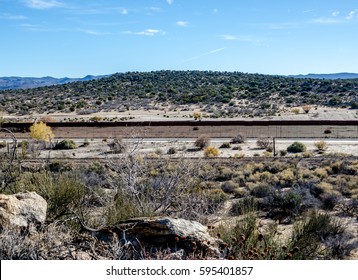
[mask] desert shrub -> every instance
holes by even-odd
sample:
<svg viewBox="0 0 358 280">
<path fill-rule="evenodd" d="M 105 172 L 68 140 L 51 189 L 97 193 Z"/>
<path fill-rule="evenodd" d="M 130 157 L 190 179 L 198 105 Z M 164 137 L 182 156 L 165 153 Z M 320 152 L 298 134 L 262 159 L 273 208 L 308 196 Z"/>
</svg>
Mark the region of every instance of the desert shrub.
<svg viewBox="0 0 358 280">
<path fill-rule="evenodd" d="M 44 141 L 49 142 L 50 140 L 54 138 L 54 134 L 52 131 L 51 127 L 47 126 L 46 123 L 40 121 L 33 124 L 30 128 L 30 137 L 36 140 Z"/>
<path fill-rule="evenodd" d="M 306 147 L 303 143 L 299 142 L 294 142 L 294 143 L 287 147 L 287 152 L 292 153 L 297 153 L 304 152 L 306 151 Z"/>
<path fill-rule="evenodd" d="M 236 135 L 231 141 L 231 143 L 236 144 L 238 144 L 245 143 L 246 139 L 246 136 L 245 135 L 240 133 L 241 134 Z"/>
<path fill-rule="evenodd" d="M 239 188 L 240 185 L 231 180 L 225 182 L 221 185 L 221 189 L 226 193 L 227 193 L 231 194 L 235 192 L 235 189 Z"/>
<path fill-rule="evenodd" d="M 220 166 L 218 169 L 218 173 L 215 179 L 218 181 L 224 181 L 231 180 L 233 176 L 234 173 L 232 169 L 228 167 L 224 166 Z"/>
<path fill-rule="evenodd" d="M 53 224 L 39 228 L 35 235 L 29 235 L 17 228 L 11 229 L 5 229 L 1 231 L 0 236 L 1 243 L 0 250 L 0 260 L 54 260 L 73 259 L 73 255 L 71 255 L 70 250 L 65 249 L 73 240 L 73 233 L 65 226 L 60 226 L 56 224 Z"/>
<path fill-rule="evenodd" d="M 216 212 L 216 211 L 222 204 L 223 203 L 229 199 L 228 195 L 224 193 L 221 189 L 211 189 L 213 190 L 208 190 L 207 194 L 206 194 L 208 202 L 206 203 L 208 203 L 207 208 L 208 206 L 208 212 L 211 213 L 211 214 Z"/>
<path fill-rule="evenodd" d="M 337 209 L 343 214 L 352 217 L 358 217 L 358 199 L 352 199 L 348 200 L 340 200 L 337 204 Z"/>
<path fill-rule="evenodd" d="M 292 111 L 291 112 L 295 114 L 299 114 L 300 110 L 299 108 L 294 108 L 290 110 Z"/>
<path fill-rule="evenodd" d="M 259 260 L 265 259 L 270 260 L 274 259 L 303 260 L 309 259 L 336 258 L 343 256 L 348 256 L 353 247 L 348 244 L 344 231 L 344 227 L 327 215 L 314 213 L 310 215 L 305 219 L 295 224 L 292 234 L 289 235 L 286 242 L 277 242 L 277 224 L 270 224 L 265 232 L 260 232 L 255 214 L 251 212 L 242 219 L 238 220 L 235 225 L 221 225 L 213 232 L 225 242 L 229 245 L 229 259 L 252 260 Z M 333 244 L 332 240 L 337 241 Z"/>
<path fill-rule="evenodd" d="M 5 148 L 7 145 L 5 141 L 1 141 L 3 142 L 0 142 L 0 149 Z"/>
<path fill-rule="evenodd" d="M 202 113 L 200 112 L 193 112 L 193 118 L 196 120 L 201 120 L 202 118 Z"/>
<path fill-rule="evenodd" d="M 277 227 L 273 224 L 265 234 L 261 233 L 257 225 L 257 216 L 252 212 L 249 213 L 239 220 L 233 225 L 221 225 L 214 231 L 224 242 L 228 244 L 229 252 L 228 259 L 235 260 L 233 259 L 248 260 L 271 259 L 276 259 L 275 252 L 278 244 L 275 242 L 274 237 Z M 252 203 L 249 200 L 248 203 Z"/>
<path fill-rule="evenodd" d="M 310 151 L 306 151 L 302 153 L 302 156 L 305 158 L 309 158 L 313 157 L 313 153 Z"/>
<path fill-rule="evenodd" d="M 168 150 L 167 154 L 172 155 L 177 153 L 177 151 L 175 147 L 170 147 Z"/>
<path fill-rule="evenodd" d="M 203 136 L 199 137 L 195 142 L 194 145 L 201 150 L 202 150 L 207 147 L 208 147 L 210 143 L 210 139 L 209 138 L 205 136 Z"/>
<path fill-rule="evenodd" d="M 266 149 L 272 145 L 271 139 L 268 137 L 261 137 L 257 139 L 256 143 L 258 147 L 262 149 Z"/>
<path fill-rule="evenodd" d="M 123 153 L 127 151 L 127 145 L 128 144 L 124 143 L 123 139 L 118 138 L 114 138 L 113 141 L 108 144 L 108 146 L 110 149 L 111 153 L 120 154 L 118 153 Z"/>
<path fill-rule="evenodd" d="M 76 176 L 76 174 L 68 173 L 59 173 L 40 172 L 36 173 L 23 173 L 17 184 L 16 191 L 34 191 L 44 198 L 48 202 L 47 217 L 48 220 L 56 220 L 72 213 L 72 211 L 78 211 L 86 206 L 83 199 L 86 191 L 84 185 Z"/>
<path fill-rule="evenodd" d="M 131 219 L 131 218 L 147 216 L 149 217 L 153 215 L 154 211 L 151 206 L 144 196 L 141 199 L 141 203 L 131 194 L 127 192 L 120 188 L 119 188 L 111 203 L 107 206 L 106 217 L 107 223 L 110 225 L 114 225 L 121 221 Z"/>
<path fill-rule="evenodd" d="M 208 147 L 204 149 L 204 156 L 210 158 L 216 157 L 219 156 L 220 152 L 218 148 L 212 146 L 208 146 Z"/>
<path fill-rule="evenodd" d="M 159 148 L 155 149 L 154 153 L 158 155 L 159 156 L 163 155 L 163 150 Z"/>
<path fill-rule="evenodd" d="M 55 160 L 55 161 L 50 162 L 46 167 L 46 171 L 47 170 L 51 172 L 55 172 L 53 173 L 60 172 L 70 171 L 74 168 L 73 167 L 69 162 L 60 162 Z"/>
<path fill-rule="evenodd" d="M 220 147 L 220 149 L 227 149 L 231 148 L 231 147 L 230 143 L 223 143 Z"/>
<path fill-rule="evenodd" d="M 243 153 L 235 153 L 234 156 L 234 158 L 244 158 L 245 156 L 245 154 Z"/>
<path fill-rule="evenodd" d="M 322 151 L 326 150 L 328 146 L 326 142 L 324 141 L 318 141 L 314 143 L 315 147 L 320 151 Z"/>
<path fill-rule="evenodd" d="M 358 109 L 358 102 L 353 102 L 349 105 L 351 106 L 350 109 Z"/>
<path fill-rule="evenodd" d="M 292 259 L 315 259 L 325 257 L 325 255 L 330 254 L 329 250 L 330 249 L 326 247 L 324 251 L 322 242 L 326 241 L 329 237 L 342 235 L 344 231 L 344 227 L 327 214 L 321 214 L 313 213 L 305 220 L 294 225 L 294 229 L 289 242 L 287 246 L 287 250 L 291 250 L 296 247 L 300 249 L 296 254 L 292 254 Z"/>
<path fill-rule="evenodd" d="M 245 197 L 234 203 L 233 204 L 230 210 L 231 215 L 236 216 L 248 214 L 248 213 L 257 211 L 259 207 L 259 205 L 257 201 L 254 197 L 248 196 L 249 197 Z"/>
<path fill-rule="evenodd" d="M 279 220 L 281 222 L 287 219 L 290 221 L 303 211 L 302 206 L 301 208 L 302 196 L 294 191 L 288 191 L 284 192 L 276 190 L 267 195 L 264 200 L 264 204 L 265 208 L 268 212 L 268 217 Z"/>
<path fill-rule="evenodd" d="M 87 139 L 85 139 L 84 142 L 80 147 L 88 147 L 90 144 L 89 140 Z"/>
<path fill-rule="evenodd" d="M 314 170 L 313 174 L 321 179 L 326 178 L 328 175 L 328 173 L 326 169 L 324 168 L 318 168 Z"/>
<path fill-rule="evenodd" d="M 99 122 L 103 120 L 103 117 L 99 116 L 94 116 L 90 118 L 90 121 L 97 122 Z"/>
<path fill-rule="evenodd" d="M 66 140 L 63 140 L 55 144 L 56 145 L 52 148 L 55 150 L 61 150 L 76 149 L 77 147 L 76 143 L 72 140 L 68 139 L 64 139 Z"/>
<path fill-rule="evenodd" d="M 265 197 L 269 195 L 271 191 L 271 187 L 269 185 L 262 183 L 258 183 L 260 184 L 255 185 L 250 188 L 250 194 L 255 197 L 260 198 L 261 198 Z"/>
<path fill-rule="evenodd" d="M 273 155 L 272 152 L 266 151 L 263 153 L 264 158 L 265 157 L 271 157 Z"/>
<path fill-rule="evenodd" d="M 316 184 L 312 186 L 310 190 L 311 192 L 314 196 L 319 197 L 324 194 L 332 194 L 333 192 L 333 186 L 329 183 L 325 182 L 321 182 L 318 184 Z"/>
<path fill-rule="evenodd" d="M 269 145 L 266 149 L 266 152 L 272 153 L 273 151 L 273 145 Z"/>
<path fill-rule="evenodd" d="M 306 105 L 302 107 L 303 110 L 306 114 L 309 113 L 309 112 L 312 108 L 312 106 L 308 105 Z"/>
<path fill-rule="evenodd" d="M 323 203 L 323 208 L 326 210 L 333 210 L 334 208 L 338 203 L 340 197 L 336 194 L 324 194 L 321 196 L 321 200 Z"/>
<path fill-rule="evenodd" d="M 279 153 L 280 156 L 286 156 L 287 155 L 287 151 L 285 150 L 280 150 Z"/>
<path fill-rule="evenodd" d="M 280 180 L 280 185 L 286 187 L 291 187 L 296 178 L 295 174 L 292 169 L 285 169 L 277 174 L 277 175 Z"/>
</svg>

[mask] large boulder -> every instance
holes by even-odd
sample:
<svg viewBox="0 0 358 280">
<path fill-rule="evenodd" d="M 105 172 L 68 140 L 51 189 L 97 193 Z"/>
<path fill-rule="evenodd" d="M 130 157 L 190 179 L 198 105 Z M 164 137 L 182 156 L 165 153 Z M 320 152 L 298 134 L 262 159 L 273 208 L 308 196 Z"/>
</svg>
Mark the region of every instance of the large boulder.
<svg viewBox="0 0 358 280">
<path fill-rule="evenodd" d="M 0 194 L 0 228 L 11 228 L 15 227 L 26 228 L 31 224 L 38 225 L 44 223 L 46 218 L 47 204 L 46 200 L 36 193 L 34 192 L 27 192 L 23 193 L 19 193 L 12 195 Z"/>
<path fill-rule="evenodd" d="M 130 244 L 136 247 L 151 249 L 168 250 L 172 252 L 185 252 L 185 257 L 194 253 L 196 258 L 199 254 L 203 257 L 223 258 L 226 253 L 226 244 L 221 240 L 210 236 L 207 227 L 195 221 L 165 217 L 158 218 L 138 218 L 122 222 L 114 226 L 92 231 L 92 234 L 102 241 L 111 241 L 115 233 L 124 245 Z"/>
</svg>

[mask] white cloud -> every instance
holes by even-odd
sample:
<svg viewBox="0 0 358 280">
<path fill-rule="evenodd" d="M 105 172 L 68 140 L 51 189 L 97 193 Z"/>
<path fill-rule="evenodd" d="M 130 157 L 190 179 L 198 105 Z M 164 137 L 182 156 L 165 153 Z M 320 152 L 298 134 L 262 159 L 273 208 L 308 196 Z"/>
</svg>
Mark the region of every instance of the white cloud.
<svg viewBox="0 0 358 280">
<path fill-rule="evenodd" d="M 176 25 L 182 27 L 187 27 L 189 23 L 185 21 L 177 21 Z"/>
<path fill-rule="evenodd" d="M 127 15 L 129 13 L 128 9 L 122 9 L 120 13 L 124 15 Z"/>
<path fill-rule="evenodd" d="M 247 35 L 245 36 L 240 36 L 228 34 L 226 34 L 218 36 L 224 40 L 229 41 L 235 41 L 246 42 L 253 43 L 257 45 L 260 45 L 262 42 L 262 40 L 254 36 Z"/>
<path fill-rule="evenodd" d="M 166 34 L 165 31 L 154 29 L 146 29 L 146 30 L 138 32 L 128 31 L 123 32 L 123 34 L 132 35 L 149 36 L 161 35 L 165 35 Z"/>
<path fill-rule="evenodd" d="M 15 15 L 7 13 L 4 13 L 0 15 L 0 19 L 16 20 L 23 20 L 28 18 L 22 15 Z"/>
<path fill-rule="evenodd" d="M 60 7 L 64 6 L 64 4 L 55 0 L 25 0 L 25 4 L 30 8 L 37 9 L 46 9 Z"/>
<path fill-rule="evenodd" d="M 332 16 L 335 17 L 336 17 L 341 13 L 338 11 L 334 11 L 333 13 L 332 11 Z"/>
<path fill-rule="evenodd" d="M 234 41 L 238 40 L 238 37 L 233 35 L 229 35 L 228 34 L 224 35 L 222 35 L 218 36 L 225 40 Z"/>
<path fill-rule="evenodd" d="M 166 0 L 169 5 L 172 5 L 174 1 L 175 0 Z"/>
<path fill-rule="evenodd" d="M 112 33 L 105 32 L 101 32 L 90 30 L 80 30 L 80 31 L 85 33 L 89 35 L 101 36 L 105 35 L 109 35 Z"/>
<path fill-rule="evenodd" d="M 332 18 L 318 18 L 314 20 L 313 19 L 313 23 L 320 24 L 333 24 L 340 23 L 340 21 L 336 19 Z"/>
<path fill-rule="evenodd" d="M 350 20 L 354 18 L 356 13 L 358 12 L 358 10 L 353 10 L 355 11 L 351 11 L 346 18 L 346 19 Z"/>
</svg>

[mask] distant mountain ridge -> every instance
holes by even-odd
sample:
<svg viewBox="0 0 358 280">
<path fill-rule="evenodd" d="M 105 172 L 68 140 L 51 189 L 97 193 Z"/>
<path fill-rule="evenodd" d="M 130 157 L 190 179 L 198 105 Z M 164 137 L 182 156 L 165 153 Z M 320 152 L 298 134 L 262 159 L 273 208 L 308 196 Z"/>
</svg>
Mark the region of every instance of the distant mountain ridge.
<svg viewBox="0 0 358 280">
<path fill-rule="evenodd" d="M 109 75 L 92 76 L 94 75 L 88 75 L 82 78 L 70 78 L 66 77 L 62 78 L 54 78 L 49 76 L 45 77 L 38 78 L 32 77 L 0 77 L 0 90 L 15 89 L 28 89 L 46 86 L 58 85 L 63 84 L 80 81 L 87 81 L 99 79 Z"/>
<path fill-rule="evenodd" d="M 322 74 L 312 74 L 312 73 L 305 75 L 289 75 L 289 77 L 298 78 L 302 78 L 321 79 L 358 79 L 358 74 L 356 73 L 352 73 L 342 72 L 344 73 L 340 73 Z"/>
</svg>

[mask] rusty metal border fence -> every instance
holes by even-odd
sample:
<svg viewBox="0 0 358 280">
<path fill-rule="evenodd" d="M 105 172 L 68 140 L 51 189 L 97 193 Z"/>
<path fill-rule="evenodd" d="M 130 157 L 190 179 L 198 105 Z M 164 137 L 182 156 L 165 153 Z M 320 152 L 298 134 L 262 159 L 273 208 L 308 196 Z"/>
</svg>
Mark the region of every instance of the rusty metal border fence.
<svg viewBox="0 0 358 280">
<path fill-rule="evenodd" d="M 203 120 L 199 121 L 189 120 L 182 121 L 140 121 L 118 122 L 52 122 L 47 124 L 53 128 L 57 137 L 86 137 L 90 138 L 109 137 L 128 137 L 132 135 L 151 138 L 153 137 L 176 138 L 197 137 L 204 134 L 213 137 L 233 137 L 240 133 L 244 134 L 247 138 L 265 136 L 281 138 L 358 138 L 358 120 L 243 120 Z M 1 126 L 16 132 L 20 138 L 23 133 L 25 138 L 32 123 L 6 123 Z"/>
</svg>

